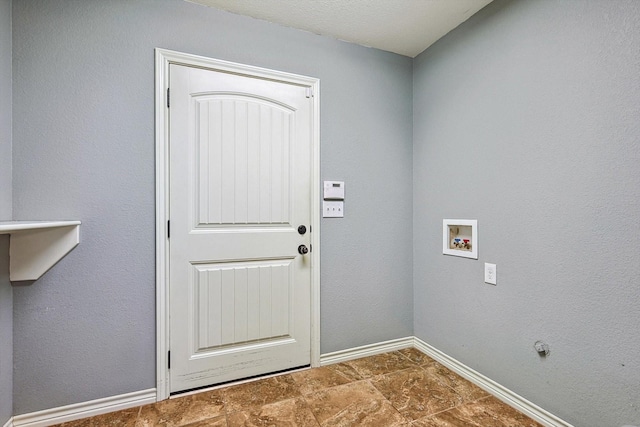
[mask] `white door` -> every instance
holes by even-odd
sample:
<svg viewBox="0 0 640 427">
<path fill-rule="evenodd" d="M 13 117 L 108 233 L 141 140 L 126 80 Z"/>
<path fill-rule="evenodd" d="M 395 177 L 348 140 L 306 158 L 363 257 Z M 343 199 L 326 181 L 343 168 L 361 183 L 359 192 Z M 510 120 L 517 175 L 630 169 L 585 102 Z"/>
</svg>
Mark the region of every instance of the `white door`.
<svg viewBox="0 0 640 427">
<path fill-rule="evenodd" d="M 310 248 L 313 101 L 305 87 L 280 81 L 172 64 L 170 68 L 169 148 L 170 200 L 169 276 L 170 390 L 175 392 L 310 364 L 310 311 L 311 257 L 299 253 L 300 244 Z M 298 229 L 302 224 L 308 230 L 302 235 Z"/>
</svg>

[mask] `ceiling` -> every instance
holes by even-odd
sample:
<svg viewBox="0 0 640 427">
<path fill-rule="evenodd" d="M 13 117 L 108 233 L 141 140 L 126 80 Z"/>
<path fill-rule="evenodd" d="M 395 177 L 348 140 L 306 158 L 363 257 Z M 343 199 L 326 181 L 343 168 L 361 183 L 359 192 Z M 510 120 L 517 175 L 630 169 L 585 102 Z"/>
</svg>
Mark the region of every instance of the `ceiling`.
<svg viewBox="0 0 640 427">
<path fill-rule="evenodd" d="M 263 20 L 328 36 L 365 46 L 372 47 L 411 57 L 415 57 L 440 38 L 469 18 L 493 0 L 187 0 L 192 2 Z"/>
</svg>

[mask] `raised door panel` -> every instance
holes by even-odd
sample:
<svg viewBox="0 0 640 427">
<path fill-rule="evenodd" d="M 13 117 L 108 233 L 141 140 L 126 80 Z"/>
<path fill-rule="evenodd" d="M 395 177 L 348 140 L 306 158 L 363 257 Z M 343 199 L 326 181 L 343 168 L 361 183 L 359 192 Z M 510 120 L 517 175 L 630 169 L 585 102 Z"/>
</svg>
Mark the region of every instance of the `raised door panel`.
<svg viewBox="0 0 640 427">
<path fill-rule="evenodd" d="M 194 265 L 192 278 L 193 288 L 193 305 L 190 311 L 193 319 L 194 343 L 192 350 L 193 354 L 209 352 L 258 340 L 290 338 L 292 316 L 291 297 L 293 293 L 293 259 L 254 261 Z"/>
<path fill-rule="evenodd" d="M 196 195 L 194 212 L 196 216 L 194 223 L 196 228 L 206 228 L 233 225 L 246 225 L 289 224 L 291 216 L 291 175 L 290 171 L 291 143 L 293 137 L 295 118 L 292 110 L 272 101 L 236 94 L 198 94 L 193 96 L 196 136 L 194 140 L 196 146 L 194 152 L 198 167 L 194 168 Z"/>
</svg>

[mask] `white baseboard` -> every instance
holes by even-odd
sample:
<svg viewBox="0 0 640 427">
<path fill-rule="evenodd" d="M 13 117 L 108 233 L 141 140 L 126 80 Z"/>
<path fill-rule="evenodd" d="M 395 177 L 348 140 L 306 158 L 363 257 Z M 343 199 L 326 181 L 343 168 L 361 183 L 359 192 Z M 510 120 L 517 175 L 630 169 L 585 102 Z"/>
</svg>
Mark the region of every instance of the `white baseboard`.
<svg viewBox="0 0 640 427">
<path fill-rule="evenodd" d="M 548 427 L 573 427 L 572 425 L 536 405 L 503 386 L 488 378 L 471 368 L 442 352 L 416 337 L 414 340 L 414 347 L 453 371 L 477 385 L 492 395 L 538 422 Z"/>
<path fill-rule="evenodd" d="M 130 408 L 156 402 L 156 388 L 144 390 L 111 397 L 98 399 L 65 406 L 21 415 L 17 415 L 13 417 L 13 422 L 4 427 L 44 427 L 56 424 Z"/>
<path fill-rule="evenodd" d="M 414 347 L 414 337 L 407 337 L 405 338 L 397 339 L 358 347 L 320 355 L 320 365 L 323 366 L 355 359 L 365 357 L 401 349 Z"/>
<path fill-rule="evenodd" d="M 502 401 L 547 427 L 573 427 L 572 425 L 559 418 L 448 355 L 440 351 L 418 338 L 414 337 L 402 338 L 329 353 L 320 356 L 320 365 L 323 366 L 392 351 L 413 347 L 426 354 L 443 365 L 475 384 Z M 36 412 L 15 416 L 2 427 L 46 427 L 51 425 L 152 403 L 156 403 L 156 388 L 140 391 Z"/>
</svg>

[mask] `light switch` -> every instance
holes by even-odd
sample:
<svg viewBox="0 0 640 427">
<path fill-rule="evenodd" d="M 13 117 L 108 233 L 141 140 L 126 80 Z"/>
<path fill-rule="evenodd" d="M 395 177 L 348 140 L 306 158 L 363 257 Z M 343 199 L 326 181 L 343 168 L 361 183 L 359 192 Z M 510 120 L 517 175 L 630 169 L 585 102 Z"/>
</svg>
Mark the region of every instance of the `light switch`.
<svg viewBox="0 0 640 427">
<path fill-rule="evenodd" d="M 323 217 L 328 218 L 332 217 L 337 218 L 344 217 L 344 201 L 323 201 Z"/>
</svg>

